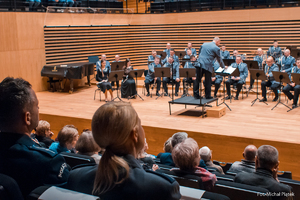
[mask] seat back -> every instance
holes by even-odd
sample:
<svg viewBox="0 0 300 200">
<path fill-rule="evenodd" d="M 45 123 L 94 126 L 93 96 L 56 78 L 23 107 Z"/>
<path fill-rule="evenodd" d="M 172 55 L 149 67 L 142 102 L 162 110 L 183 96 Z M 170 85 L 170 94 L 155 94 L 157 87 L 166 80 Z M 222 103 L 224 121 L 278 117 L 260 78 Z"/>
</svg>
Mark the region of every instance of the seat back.
<svg viewBox="0 0 300 200">
<path fill-rule="evenodd" d="M 227 172 L 232 165 L 232 163 L 228 162 L 228 163 L 216 161 L 214 159 L 213 163 L 216 165 L 218 165 L 222 167 L 224 173 Z"/>
<path fill-rule="evenodd" d="M 214 188 L 213 192 L 220 194 L 226 195 L 228 197 L 232 200 L 240 200 L 242 196 L 242 200 L 270 200 L 271 198 L 272 197 L 261 195 L 257 195 L 261 193 L 266 193 L 270 192 L 268 190 L 264 188 L 247 185 L 233 182 L 225 181 L 217 181 Z"/>
<path fill-rule="evenodd" d="M 283 178 L 292 179 L 292 172 L 288 171 L 278 171 L 278 175 L 277 173 L 278 177 L 279 177 Z"/>
<path fill-rule="evenodd" d="M 292 189 L 294 193 L 294 198 L 295 200 L 300 199 L 300 181 L 293 180 L 291 179 L 278 177 L 278 178 L 281 184 L 282 183 L 290 186 L 294 189 Z"/>
<path fill-rule="evenodd" d="M 62 152 L 61 154 L 64 158 L 67 164 L 72 168 L 78 165 L 86 164 L 95 163 L 95 161 L 92 157 L 84 155 L 82 155 L 71 153 Z"/>
<path fill-rule="evenodd" d="M 18 185 L 16 181 L 11 177 L 4 174 L 0 174 L 0 199 L 11 200 L 22 200 L 23 198 L 22 194 Z"/>
</svg>

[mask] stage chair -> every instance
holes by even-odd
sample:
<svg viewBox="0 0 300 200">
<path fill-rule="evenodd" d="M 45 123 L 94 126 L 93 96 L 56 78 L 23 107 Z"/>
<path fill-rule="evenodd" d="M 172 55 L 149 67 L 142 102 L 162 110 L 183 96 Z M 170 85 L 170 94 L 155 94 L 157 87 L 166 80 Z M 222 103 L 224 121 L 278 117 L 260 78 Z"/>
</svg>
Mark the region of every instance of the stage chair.
<svg viewBox="0 0 300 200">
<path fill-rule="evenodd" d="M 97 91 L 98 93 L 99 91 L 100 100 L 101 102 L 101 92 L 102 92 L 100 88 L 97 87 L 97 88 L 94 93 L 94 101 L 95 99 Z"/>
<path fill-rule="evenodd" d="M 4 174 L 0 174 L 0 199 L 7 200 L 23 200 L 23 197 L 19 187 L 16 181 L 11 177 Z"/>
<path fill-rule="evenodd" d="M 63 153 L 60 153 L 64 158 L 67 164 L 72 168 L 78 165 L 85 164 L 95 163 L 95 161 L 92 157 L 84 155 L 77 154 L 71 153 L 61 152 Z"/>
</svg>

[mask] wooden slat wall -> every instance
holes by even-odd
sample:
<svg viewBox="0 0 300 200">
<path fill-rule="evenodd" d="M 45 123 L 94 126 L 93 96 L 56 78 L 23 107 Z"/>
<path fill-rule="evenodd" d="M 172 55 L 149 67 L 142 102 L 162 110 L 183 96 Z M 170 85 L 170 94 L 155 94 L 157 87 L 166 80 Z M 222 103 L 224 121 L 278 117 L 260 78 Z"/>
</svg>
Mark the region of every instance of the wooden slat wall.
<svg viewBox="0 0 300 200">
<path fill-rule="evenodd" d="M 46 59 L 46 64 L 58 64 L 71 62 L 86 61 L 88 56 L 95 55 L 99 56 L 103 53 L 107 55 L 108 60 L 112 61 L 115 54 L 119 54 L 123 59 L 129 57 L 134 67 L 142 67 L 146 66 L 147 60 L 147 56 L 151 54 L 151 49 L 163 50 L 167 42 L 170 42 L 172 46 L 176 50 L 184 50 L 188 42 L 192 42 L 197 51 L 201 44 L 205 42 L 211 41 L 214 36 L 219 36 L 230 52 L 234 49 L 238 49 L 240 53 L 246 54 L 251 60 L 256 50 L 260 46 L 265 52 L 275 39 L 279 41 L 279 45 L 283 48 L 290 45 L 300 46 L 300 20 L 290 20 L 288 21 L 272 21 L 250 22 L 204 23 L 182 24 L 133 25 L 111 26 L 81 27 L 48 27 L 44 28 Z"/>
</svg>

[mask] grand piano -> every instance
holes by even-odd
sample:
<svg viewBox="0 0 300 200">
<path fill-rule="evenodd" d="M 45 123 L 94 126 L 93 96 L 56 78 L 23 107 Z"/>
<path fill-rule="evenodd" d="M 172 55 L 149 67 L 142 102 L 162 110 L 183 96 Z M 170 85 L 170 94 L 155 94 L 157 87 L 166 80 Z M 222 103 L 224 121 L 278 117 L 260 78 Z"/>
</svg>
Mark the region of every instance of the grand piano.
<svg viewBox="0 0 300 200">
<path fill-rule="evenodd" d="M 90 80 L 90 75 L 94 75 L 94 63 L 90 62 L 82 62 L 80 63 L 71 63 L 63 65 L 45 65 L 42 70 L 41 72 L 41 76 L 48 77 L 50 85 L 50 89 L 53 88 L 51 84 L 57 82 L 62 83 L 60 82 L 64 79 L 69 79 L 70 81 L 70 89 L 69 93 L 71 93 L 74 91 L 73 84 L 73 80 L 76 79 L 81 79 L 86 76 L 87 76 L 88 84 L 91 85 Z M 62 90 L 65 88 L 63 88 L 64 84 L 59 84 Z"/>
</svg>

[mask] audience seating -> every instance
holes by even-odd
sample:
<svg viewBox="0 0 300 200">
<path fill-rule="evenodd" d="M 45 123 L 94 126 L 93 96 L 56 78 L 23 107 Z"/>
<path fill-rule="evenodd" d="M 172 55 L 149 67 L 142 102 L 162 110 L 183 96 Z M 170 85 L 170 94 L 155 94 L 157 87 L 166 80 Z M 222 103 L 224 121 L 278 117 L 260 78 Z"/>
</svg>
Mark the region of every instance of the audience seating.
<svg viewBox="0 0 300 200">
<path fill-rule="evenodd" d="M 65 159 L 67 164 L 72 168 L 78 165 L 86 164 L 90 164 L 95 163 L 95 161 L 92 157 L 84 155 L 82 155 L 71 153 L 62 152 L 61 154 L 64 158 Z"/>
<path fill-rule="evenodd" d="M 291 186 L 293 189 L 294 195 L 295 193 L 295 198 L 293 199 L 298 200 L 300 199 L 300 181 L 288 179 L 289 178 L 284 178 L 278 177 L 279 181 L 284 184 Z"/>
<path fill-rule="evenodd" d="M 228 171 L 232 164 L 233 163 L 227 163 L 214 160 L 213 163 L 213 164 L 218 165 L 222 167 L 224 173 Z"/>
<path fill-rule="evenodd" d="M 217 181 L 214 188 L 213 192 L 221 194 L 228 196 L 231 200 L 241 200 L 241 196 L 243 200 L 270 200 L 271 198 L 267 196 L 260 196 L 256 194 L 261 193 L 265 193 L 269 192 L 268 190 L 263 188 L 252 186 L 247 185 L 233 182 L 223 181 Z"/>
<path fill-rule="evenodd" d="M 21 193 L 20 189 L 16 181 L 12 178 L 6 175 L 2 174 L 0 174 L 0 199 L 3 200 L 22 200 L 23 198 L 22 194 Z"/>
</svg>

